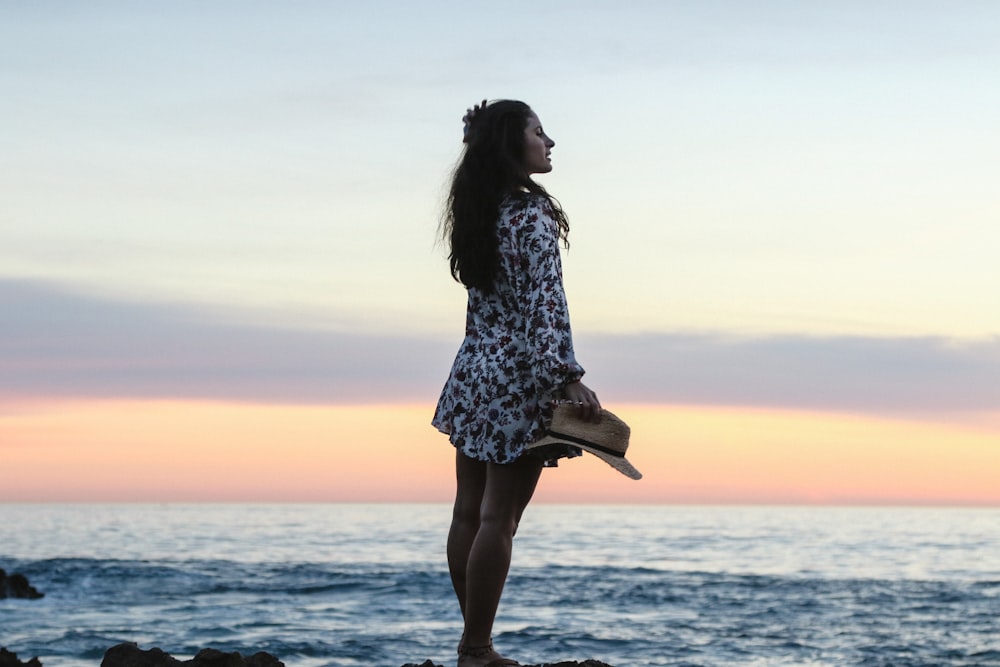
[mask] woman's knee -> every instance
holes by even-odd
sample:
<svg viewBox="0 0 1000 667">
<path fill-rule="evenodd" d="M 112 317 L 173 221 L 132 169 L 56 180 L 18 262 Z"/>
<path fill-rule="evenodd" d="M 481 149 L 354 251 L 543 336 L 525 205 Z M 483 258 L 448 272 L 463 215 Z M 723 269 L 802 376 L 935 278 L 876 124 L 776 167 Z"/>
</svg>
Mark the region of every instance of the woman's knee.
<svg viewBox="0 0 1000 667">
<path fill-rule="evenodd" d="M 456 459 L 456 493 L 453 511 L 453 520 L 478 522 L 480 506 L 483 500 L 487 480 L 486 463 L 469 458 L 458 451 Z"/>
<path fill-rule="evenodd" d="M 498 507 L 485 504 L 480 515 L 480 528 L 490 532 L 495 532 L 501 535 L 508 535 L 512 538 L 516 532 L 518 523 L 516 513 L 511 511 L 504 507 Z"/>
<path fill-rule="evenodd" d="M 453 507 L 452 518 L 453 523 L 472 525 L 478 525 L 480 521 L 480 510 L 481 500 L 475 501 L 472 499 L 457 497 Z"/>
<path fill-rule="evenodd" d="M 517 495 L 499 492 L 501 493 L 488 493 L 485 498 L 479 514 L 481 524 L 493 527 L 512 536 L 516 531 L 524 507 Z"/>
</svg>

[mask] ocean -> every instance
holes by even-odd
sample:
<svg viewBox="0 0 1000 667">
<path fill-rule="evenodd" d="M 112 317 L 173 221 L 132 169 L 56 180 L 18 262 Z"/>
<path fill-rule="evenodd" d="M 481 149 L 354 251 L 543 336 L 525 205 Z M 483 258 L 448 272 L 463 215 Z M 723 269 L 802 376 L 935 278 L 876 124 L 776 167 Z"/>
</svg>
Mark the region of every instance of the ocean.
<svg viewBox="0 0 1000 667">
<path fill-rule="evenodd" d="M 594 658 L 618 667 L 672 666 L 881 666 L 890 667 L 1000 666 L 1000 509 L 713 506 L 576 506 L 530 505 L 515 542 L 514 560 L 494 633 L 497 648 L 527 664 Z M 393 667 L 427 660 L 451 667 L 461 626 L 445 563 L 444 546 L 450 511 L 448 505 L 255 504 L 159 505 L 117 504 L 0 504 L 0 569 L 24 574 L 46 596 L 40 600 L 0 600 L 0 643 L 26 660 L 37 655 L 47 667 L 97 667 L 106 649 L 123 641 L 158 647 L 184 660 L 205 646 L 248 654 L 267 650 L 291 667 Z"/>
</svg>

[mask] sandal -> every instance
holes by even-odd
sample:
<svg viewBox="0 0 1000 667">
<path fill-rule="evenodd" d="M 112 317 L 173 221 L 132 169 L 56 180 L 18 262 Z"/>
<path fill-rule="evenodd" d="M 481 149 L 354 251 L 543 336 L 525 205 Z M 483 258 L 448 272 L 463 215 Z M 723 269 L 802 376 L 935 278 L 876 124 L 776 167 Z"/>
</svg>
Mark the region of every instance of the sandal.
<svg viewBox="0 0 1000 667">
<path fill-rule="evenodd" d="M 518 666 L 521 664 L 515 660 L 503 657 L 495 651 L 491 641 L 488 645 L 475 647 L 460 645 L 457 650 L 458 654 L 458 667 L 499 667 Z M 488 659 L 485 663 L 476 659 Z"/>
</svg>

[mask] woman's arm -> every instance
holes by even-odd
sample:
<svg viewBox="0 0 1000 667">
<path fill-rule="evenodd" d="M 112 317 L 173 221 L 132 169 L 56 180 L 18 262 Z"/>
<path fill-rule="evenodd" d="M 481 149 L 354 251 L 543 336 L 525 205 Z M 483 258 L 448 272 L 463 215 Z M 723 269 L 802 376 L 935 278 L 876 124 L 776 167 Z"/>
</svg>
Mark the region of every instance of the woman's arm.
<svg viewBox="0 0 1000 667">
<path fill-rule="evenodd" d="M 585 419 L 599 419 L 600 405 L 595 393 L 580 381 L 585 371 L 575 358 L 567 304 L 563 287 L 557 228 L 542 202 L 533 201 L 524 209 L 524 218 L 519 228 L 519 244 L 523 273 L 523 279 L 521 295 L 528 343 L 532 354 L 535 380 L 541 390 L 548 393 L 562 388 L 566 399 L 578 404 Z"/>
</svg>

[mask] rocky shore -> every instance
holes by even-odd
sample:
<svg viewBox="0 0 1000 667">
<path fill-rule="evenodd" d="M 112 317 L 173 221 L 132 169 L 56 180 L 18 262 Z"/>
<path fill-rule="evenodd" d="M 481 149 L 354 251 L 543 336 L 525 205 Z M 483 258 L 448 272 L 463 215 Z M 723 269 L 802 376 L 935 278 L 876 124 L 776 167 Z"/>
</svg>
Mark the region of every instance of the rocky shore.
<svg viewBox="0 0 1000 667">
<path fill-rule="evenodd" d="M 144 650 L 134 643 L 122 643 L 107 649 L 100 667 L 285 667 L 284 663 L 276 657 L 265 652 L 258 652 L 248 657 L 236 652 L 225 652 L 210 648 L 201 649 L 191 660 L 180 660 L 156 647 Z M 34 599 L 42 598 L 44 594 L 35 589 L 23 575 L 16 573 L 8 576 L 4 570 L 0 568 L 0 599 L 9 598 Z M 20 660 L 15 653 L 0 646 L 0 667 L 44 667 L 37 656 L 25 661 Z M 586 660 L 581 662 L 569 661 L 539 665 L 525 665 L 522 667 L 613 667 L 605 663 L 594 660 Z M 429 660 L 419 663 L 407 663 L 401 667 L 444 667 Z"/>
<path fill-rule="evenodd" d="M 10 598 L 37 599 L 44 597 L 44 594 L 39 591 L 29 584 L 28 580 L 24 575 L 17 573 L 12 574 L 8 576 L 5 570 L 0 567 L 0 599 Z"/>
<path fill-rule="evenodd" d="M 133 643 L 122 643 L 109 649 L 102 660 L 101 667 L 285 667 L 283 662 L 274 656 L 264 652 L 258 652 L 246 658 L 238 652 L 224 652 L 209 648 L 202 649 L 192 660 L 180 660 L 156 647 L 144 651 Z M 43 667 L 37 656 L 23 663 L 16 654 L 0 647 L 0 667 Z M 602 662 L 594 660 L 586 660 L 581 662 L 569 661 L 539 665 L 525 665 L 522 667 L 613 667 Z M 408 663 L 401 667 L 445 667 L 428 660 L 422 663 Z"/>
<path fill-rule="evenodd" d="M 573 661 L 567 661 L 555 663 L 547 663 L 540 665 L 524 665 L 521 667 L 613 667 L 605 663 L 594 660 L 586 660 L 581 662 Z M 445 667 L 429 660 L 418 665 L 409 663 L 401 667 Z"/>
<path fill-rule="evenodd" d="M 37 656 L 25 662 L 20 661 L 16 654 L 4 648 L 0 647 L 0 667 L 43 667 Z"/>
</svg>

